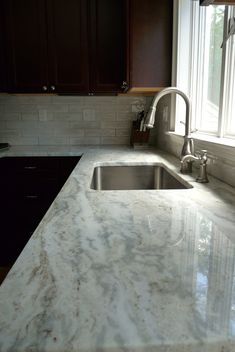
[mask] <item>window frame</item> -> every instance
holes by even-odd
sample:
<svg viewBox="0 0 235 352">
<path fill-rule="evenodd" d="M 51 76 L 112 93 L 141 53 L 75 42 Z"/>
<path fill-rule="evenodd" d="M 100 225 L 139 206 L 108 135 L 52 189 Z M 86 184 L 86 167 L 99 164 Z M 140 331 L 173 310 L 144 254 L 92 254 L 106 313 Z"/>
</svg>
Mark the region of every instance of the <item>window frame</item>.
<svg viewBox="0 0 235 352">
<path fill-rule="evenodd" d="M 181 89 L 190 96 L 192 103 L 192 109 L 191 120 L 192 130 L 196 131 L 196 116 L 202 117 L 202 106 L 200 96 L 203 92 L 202 79 L 203 56 L 204 54 L 202 50 L 203 44 L 199 39 L 199 31 L 204 32 L 204 21 L 202 17 L 206 14 L 206 7 L 200 7 L 198 2 L 189 0 L 176 0 L 174 4 L 174 28 L 178 33 L 174 36 L 173 51 L 172 85 L 176 86 Z M 231 75 L 230 75 L 232 63 L 232 51 L 235 51 L 235 35 L 233 39 L 226 42 L 223 47 L 222 56 L 221 82 L 219 111 L 218 122 L 218 130 L 215 132 L 201 131 L 197 131 L 193 136 L 207 140 L 213 138 L 220 139 L 220 144 L 224 140 L 227 146 L 231 140 L 231 145 L 234 146 L 235 134 L 228 134 L 228 119 L 226 118 L 231 107 L 228 103 L 229 99 L 229 89 L 231 82 Z M 184 129 L 179 127 L 179 116 L 183 116 L 184 112 L 179 97 L 172 97 L 172 105 L 170 126 L 170 130 L 180 135 L 184 135 Z M 226 6 L 224 20 L 224 36 L 223 40 L 225 40 L 229 18 L 235 17 L 235 6 Z M 189 53 L 188 61 L 184 67 L 186 74 L 182 75 L 182 69 L 181 46 L 185 45 Z M 189 33 L 189 38 L 183 38 L 182 34 L 187 29 Z M 188 14 L 188 23 L 184 23 L 184 19 Z M 235 63 L 233 67 L 235 72 Z"/>
</svg>

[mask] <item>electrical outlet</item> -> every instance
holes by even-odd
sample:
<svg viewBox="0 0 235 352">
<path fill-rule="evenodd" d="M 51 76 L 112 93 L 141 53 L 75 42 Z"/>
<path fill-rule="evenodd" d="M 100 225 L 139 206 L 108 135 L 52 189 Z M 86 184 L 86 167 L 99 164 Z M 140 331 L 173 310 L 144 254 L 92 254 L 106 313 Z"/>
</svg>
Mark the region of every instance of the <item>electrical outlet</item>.
<svg viewBox="0 0 235 352">
<path fill-rule="evenodd" d="M 163 120 L 164 122 L 168 122 L 168 114 L 169 110 L 168 106 L 164 106 L 163 109 Z"/>
</svg>

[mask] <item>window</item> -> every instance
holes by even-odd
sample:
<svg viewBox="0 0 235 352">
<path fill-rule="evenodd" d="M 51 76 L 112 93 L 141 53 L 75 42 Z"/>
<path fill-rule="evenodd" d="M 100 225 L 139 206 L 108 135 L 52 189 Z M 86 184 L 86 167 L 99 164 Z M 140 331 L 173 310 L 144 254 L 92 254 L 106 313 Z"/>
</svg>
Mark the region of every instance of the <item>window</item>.
<svg viewBox="0 0 235 352">
<path fill-rule="evenodd" d="M 201 134 L 233 139 L 235 139 L 235 35 L 229 36 L 228 40 L 225 40 L 229 30 L 235 23 L 235 7 L 222 5 L 202 7 L 199 6 L 199 1 L 183 0 L 178 0 L 178 7 L 177 17 L 178 27 L 178 54 L 176 59 L 177 65 L 175 81 L 175 85 L 188 93 L 192 101 L 192 128 Z M 176 106 L 176 118 L 175 131 L 183 134 L 184 130 L 182 124 L 182 117 L 185 113 L 181 99 L 177 97 Z M 184 46 L 184 55 L 181 54 L 181 47 Z"/>
</svg>

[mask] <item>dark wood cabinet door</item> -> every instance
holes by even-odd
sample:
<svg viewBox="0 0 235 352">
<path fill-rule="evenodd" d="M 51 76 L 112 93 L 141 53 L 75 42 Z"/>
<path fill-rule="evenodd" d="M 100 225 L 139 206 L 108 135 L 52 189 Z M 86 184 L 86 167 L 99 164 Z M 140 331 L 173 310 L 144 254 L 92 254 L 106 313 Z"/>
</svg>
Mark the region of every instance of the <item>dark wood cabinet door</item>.
<svg viewBox="0 0 235 352">
<path fill-rule="evenodd" d="M 122 82 L 126 80 L 126 31 L 127 25 L 126 0 L 90 0 L 90 15 L 89 19 L 90 37 L 90 91 L 97 93 L 114 93 L 122 91 Z"/>
<path fill-rule="evenodd" d="M 173 0 L 155 1 L 157 0 L 130 0 L 130 20 L 129 24 L 130 42 L 130 83 L 132 88 L 131 91 L 147 91 L 152 88 L 153 91 L 158 90 L 171 84 L 172 47 L 172 34 L 173 12 Z"/>
<path fill-rule="evenodd" d="M 6 0 L 6 22 L 7 44 L 9 71 L 9 80 L 10 84 L 9 88 L 11 92 L 46 92 L 48 84 L 47 78 L 48 74 L 47 69 L 47 46 L 46 23 L 45 0 Z"/>
<path fill-rule="evenodd" d="M 0 92 L 2 92 L 6 91 L 7 78 L 6 71 L 7 71 L 6 64 L 6 46 L 5 29 L 5 11 L 4 2 L 2 1 L 0 1 Z"/>
<path fill-rule="evenodd" d="M 87 12 L 87 0 L 47 0 L 48 26 L 48 41 L 49 63 L 49 90 L 53 93 L 84 93 L 88 92 L 88 64 L 88 43 Z"/>
<path fill-rule="evenodd" d="M 62 187 L 79 160 L 79 156 L 71 156 L 69 157 L 6 157 L 0 158 L 0 192 L 1 196 L 0 211 L 1 216 L 0 239 L 0 267 L 13 264 L 33 233 L 46 212 Z"/>
</svg>

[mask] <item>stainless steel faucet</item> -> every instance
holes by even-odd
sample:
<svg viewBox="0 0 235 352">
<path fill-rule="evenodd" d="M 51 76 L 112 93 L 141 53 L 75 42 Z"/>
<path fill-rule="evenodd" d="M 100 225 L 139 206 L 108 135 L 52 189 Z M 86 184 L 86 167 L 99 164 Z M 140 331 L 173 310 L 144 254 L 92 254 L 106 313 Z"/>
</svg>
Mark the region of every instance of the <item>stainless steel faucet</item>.
<svg viewBox="0 0 235 352">
<path fill-rule="evenodd" d="M 144 123 L 145 128 L 153 128 L 154 126 L 155 119 L 156 107 L 160 99 L 165 95 L 173 93 L 178 94 L 184 99 L 186 106 L 185 132 L 184 142 L 181 153 L 181 161 L 185 155 L 189 155 L 194 156 L 194 145 L 193 140 L 191 137 L 191 123 L 190 119 L 191 113 L 191 104 L 188 96 L 182 91 L 175 87 L 169 87 L 162 90 L 158 93 L 155 96 L 145 119 L 145 125 Z M 182 163 L 181 164 L 181 173 L 192 173 L 192 163 L 194 159 L 189 159 Z"/>
<path fill-rule="evenodd" d="M 189 161 L 189 160 L 194 161 L 200 161 L 200 169 L 198 177 L 196 179 L 197 182 L 204 183 L 208 183 L 209 181 L 207 175 L 207 169 L 206 171 L 207 163 L 207 150 L 202 150 L 201 152 L 197 153 L 194 155 L 185 155 L 181 160 L 181 164 L 183 164 Z"/>
</svg>

